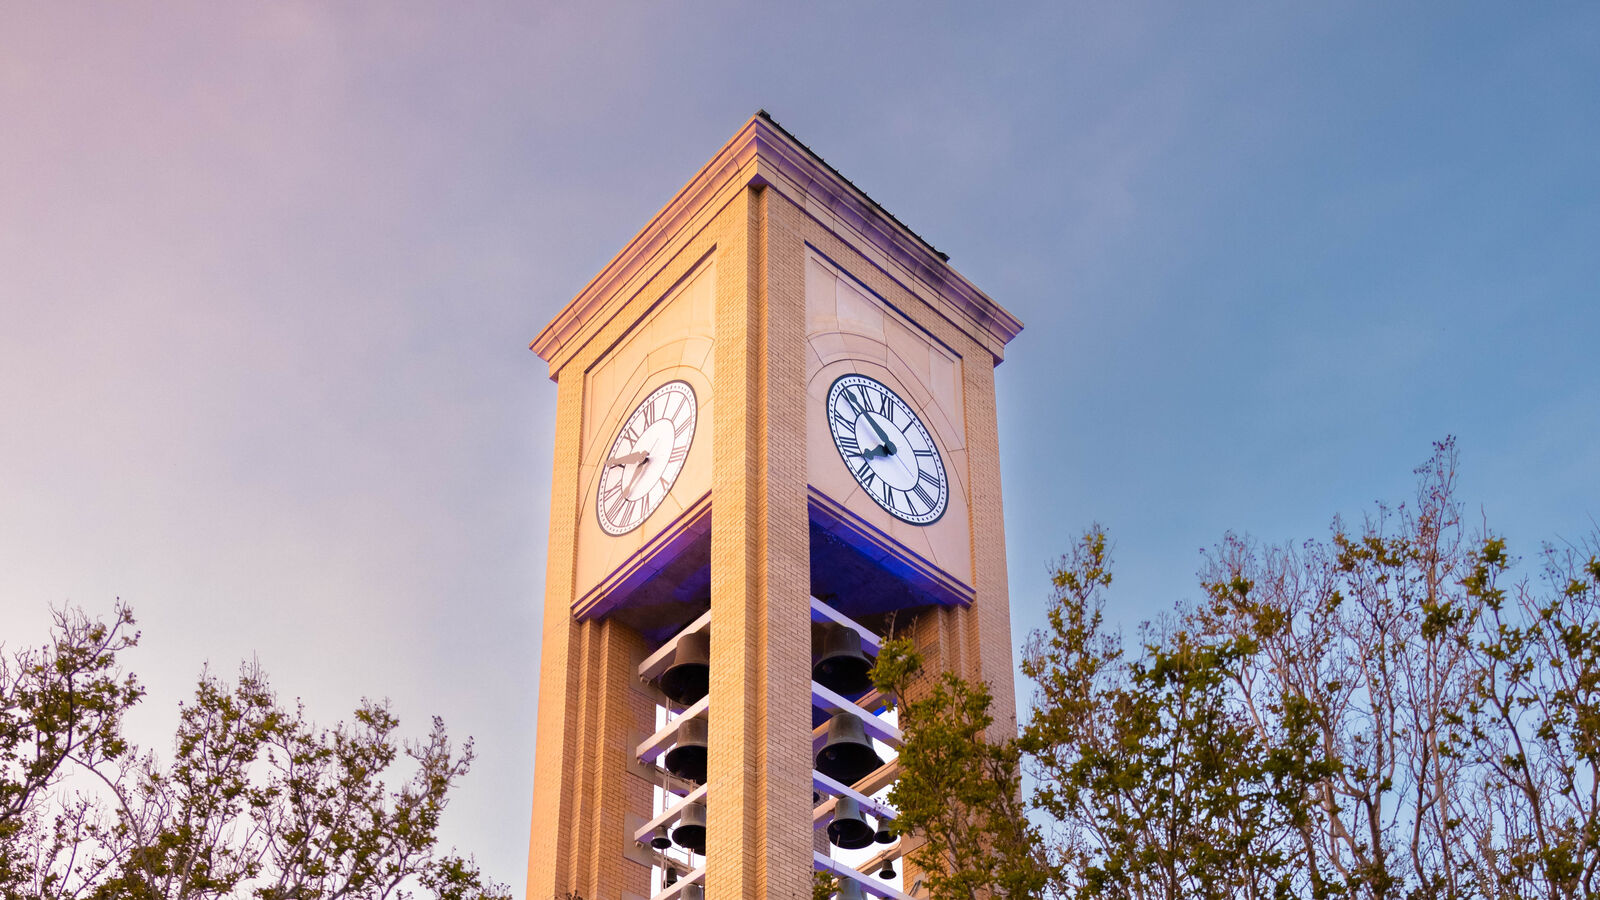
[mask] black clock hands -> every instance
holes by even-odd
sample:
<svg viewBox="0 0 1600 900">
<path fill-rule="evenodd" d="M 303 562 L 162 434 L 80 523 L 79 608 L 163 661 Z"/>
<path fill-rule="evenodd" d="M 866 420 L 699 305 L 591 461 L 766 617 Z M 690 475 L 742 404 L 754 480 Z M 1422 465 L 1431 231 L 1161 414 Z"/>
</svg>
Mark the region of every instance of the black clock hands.
<svg viewBox="0 0 1600 900">
<path fill-rule="evenodd" d="M 895 451 L 895 446 L 881 427 L 877 424 L 872 415 L 857 404 L 849 392 L 847 389 L 841 393 L 848 405 L 861 417 L 865 417 L 869 425 L 880 440 L 881 447 L 873 450 L 882 449 L 885 457 L 893 455 Z"/>
</svg>

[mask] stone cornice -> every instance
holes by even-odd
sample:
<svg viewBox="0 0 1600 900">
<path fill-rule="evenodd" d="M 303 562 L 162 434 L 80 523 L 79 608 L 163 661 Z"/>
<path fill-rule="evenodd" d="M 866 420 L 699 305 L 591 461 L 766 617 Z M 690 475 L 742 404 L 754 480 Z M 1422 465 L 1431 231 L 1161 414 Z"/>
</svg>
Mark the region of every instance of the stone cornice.
<svg viewBox="0 0 1600 900">
<path fill-rule="evenodd" d="M 549 364 L 552 379 L 581 342 L 578 338 L 610 316 L 599 314 L 608 307 L 626 302 L 638 277 L 654 272 L 688 225 L 707 209 L 721 208 L 737 191 L 751 185 L 770 187 L 816 217 L 826 216 L 830 227 L 844 226 L 854 233 L 843 237 L 868 243 L 901 272 L 890 272 L 928 302 L 944 301 L 945 315 L 990 349 L 998 363 L 1005 347 L 1023 325 L 947 263 L 942 255 L 762 112 L 752 117 L 532 341 L 530 348 Z"/>
</svg>

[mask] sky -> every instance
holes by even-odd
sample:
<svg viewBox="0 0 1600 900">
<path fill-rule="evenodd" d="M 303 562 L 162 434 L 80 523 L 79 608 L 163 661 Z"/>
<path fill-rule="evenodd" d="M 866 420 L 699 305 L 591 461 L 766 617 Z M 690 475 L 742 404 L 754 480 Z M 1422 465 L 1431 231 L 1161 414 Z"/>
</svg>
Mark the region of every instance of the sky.
<svg viewBox="0 0 1600 900">
<path fill-rule="evenodd" d="M 761 107 L 917 232 L 1026 326 L 996 373 L 1014 638 L 1041 624 L 1048 566 L 1089 523 L 1108 527 L 1118 561 L 1109 614 L 1125 631 L 1196 594 L 1200 552 L 1232 529 L 1274 542 L 1324 536 L 1331 519 L 1409 497 L 1434 440 L 1458 437 L 1461 500 L 1527 556 L 1543 541 L 1578 539 L 1600 521 L 1600 6 L 1589 4 L 1118 3 L 346 3 L 6 4 L 0 7 L 0 640 L 8 649 L 43 642 L 51 605 L 133 606 L 144 638 L 126 660 L 151 690 L 133 725 L 160 750 L 201 667 L 227 675 L 252 657 L 320 722 L 347 717 L 363 696 L 385 697 L 413 735 L 436 713 L 479 754 L 447 814 L 444 836 L 521 894 L 525 871 L 555 390 L 527 343 L 751 114 Z"/>
</svg>

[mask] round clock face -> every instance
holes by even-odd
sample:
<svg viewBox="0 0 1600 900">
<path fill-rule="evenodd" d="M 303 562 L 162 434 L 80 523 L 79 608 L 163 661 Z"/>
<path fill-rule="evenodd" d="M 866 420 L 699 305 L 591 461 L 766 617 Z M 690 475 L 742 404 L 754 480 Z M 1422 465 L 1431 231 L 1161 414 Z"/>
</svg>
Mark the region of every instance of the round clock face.
<svg viewBox="0 0 1600 900">
<path fill-rule="evenodd" d="M 638 527 L 660 505 L 681 471 L 688 454 L 695 430 L 697 406 L 693 389 L 684 381 L 672 381 L 656 389 L 632 413 L 622 427 L 603 463 L 597 492 L 596 513 L 601 529 L 611 535 L 622 535 Z"/>
<path fill-rule="evenodd" d="M 834 442 L 845 463 L 864 490 L 884 509 L 906 522 L 925 526 L 939 520 L 946 508 L 948 497 L 948 478 L 939 453 L 928 430 L 908 404 L 885 385 L 869 377 L 851 374 L 835 379 L 827 396 L 827 415 Z"/>
</svg>

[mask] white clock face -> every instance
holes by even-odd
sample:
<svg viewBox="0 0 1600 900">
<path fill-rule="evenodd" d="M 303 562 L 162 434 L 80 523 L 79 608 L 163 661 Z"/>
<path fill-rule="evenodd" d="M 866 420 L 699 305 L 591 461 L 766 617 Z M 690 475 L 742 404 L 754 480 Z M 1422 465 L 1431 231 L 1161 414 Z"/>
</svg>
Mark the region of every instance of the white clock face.
<svg viewBox="0 0 1600 900">
<path fill-rule="evenodd" d="M 926 525 L 939 520 L 946 508 L 949 494 L 947 474 L 930 433 L 908 404 L 882 383 L 862 375 L 843 375 L 834 381 L 827 396 L 827 414 L 832 437 L 844 462 L 869 496 L 889 513 L 911 524 Z"/>
<path fill-rule="evenodd" d="M 611 535 L 622 535 L 638 527 L 660 505 L 680 473 L 687 458 L 695 430 L 697 409 L 695 395 L 690 385 L 682 381 L 673 381 L 659 387 L 640 404 L 623 425 L 602 466 L 597 492 L 596 511 L 601 529 Z"/>
</svg>

